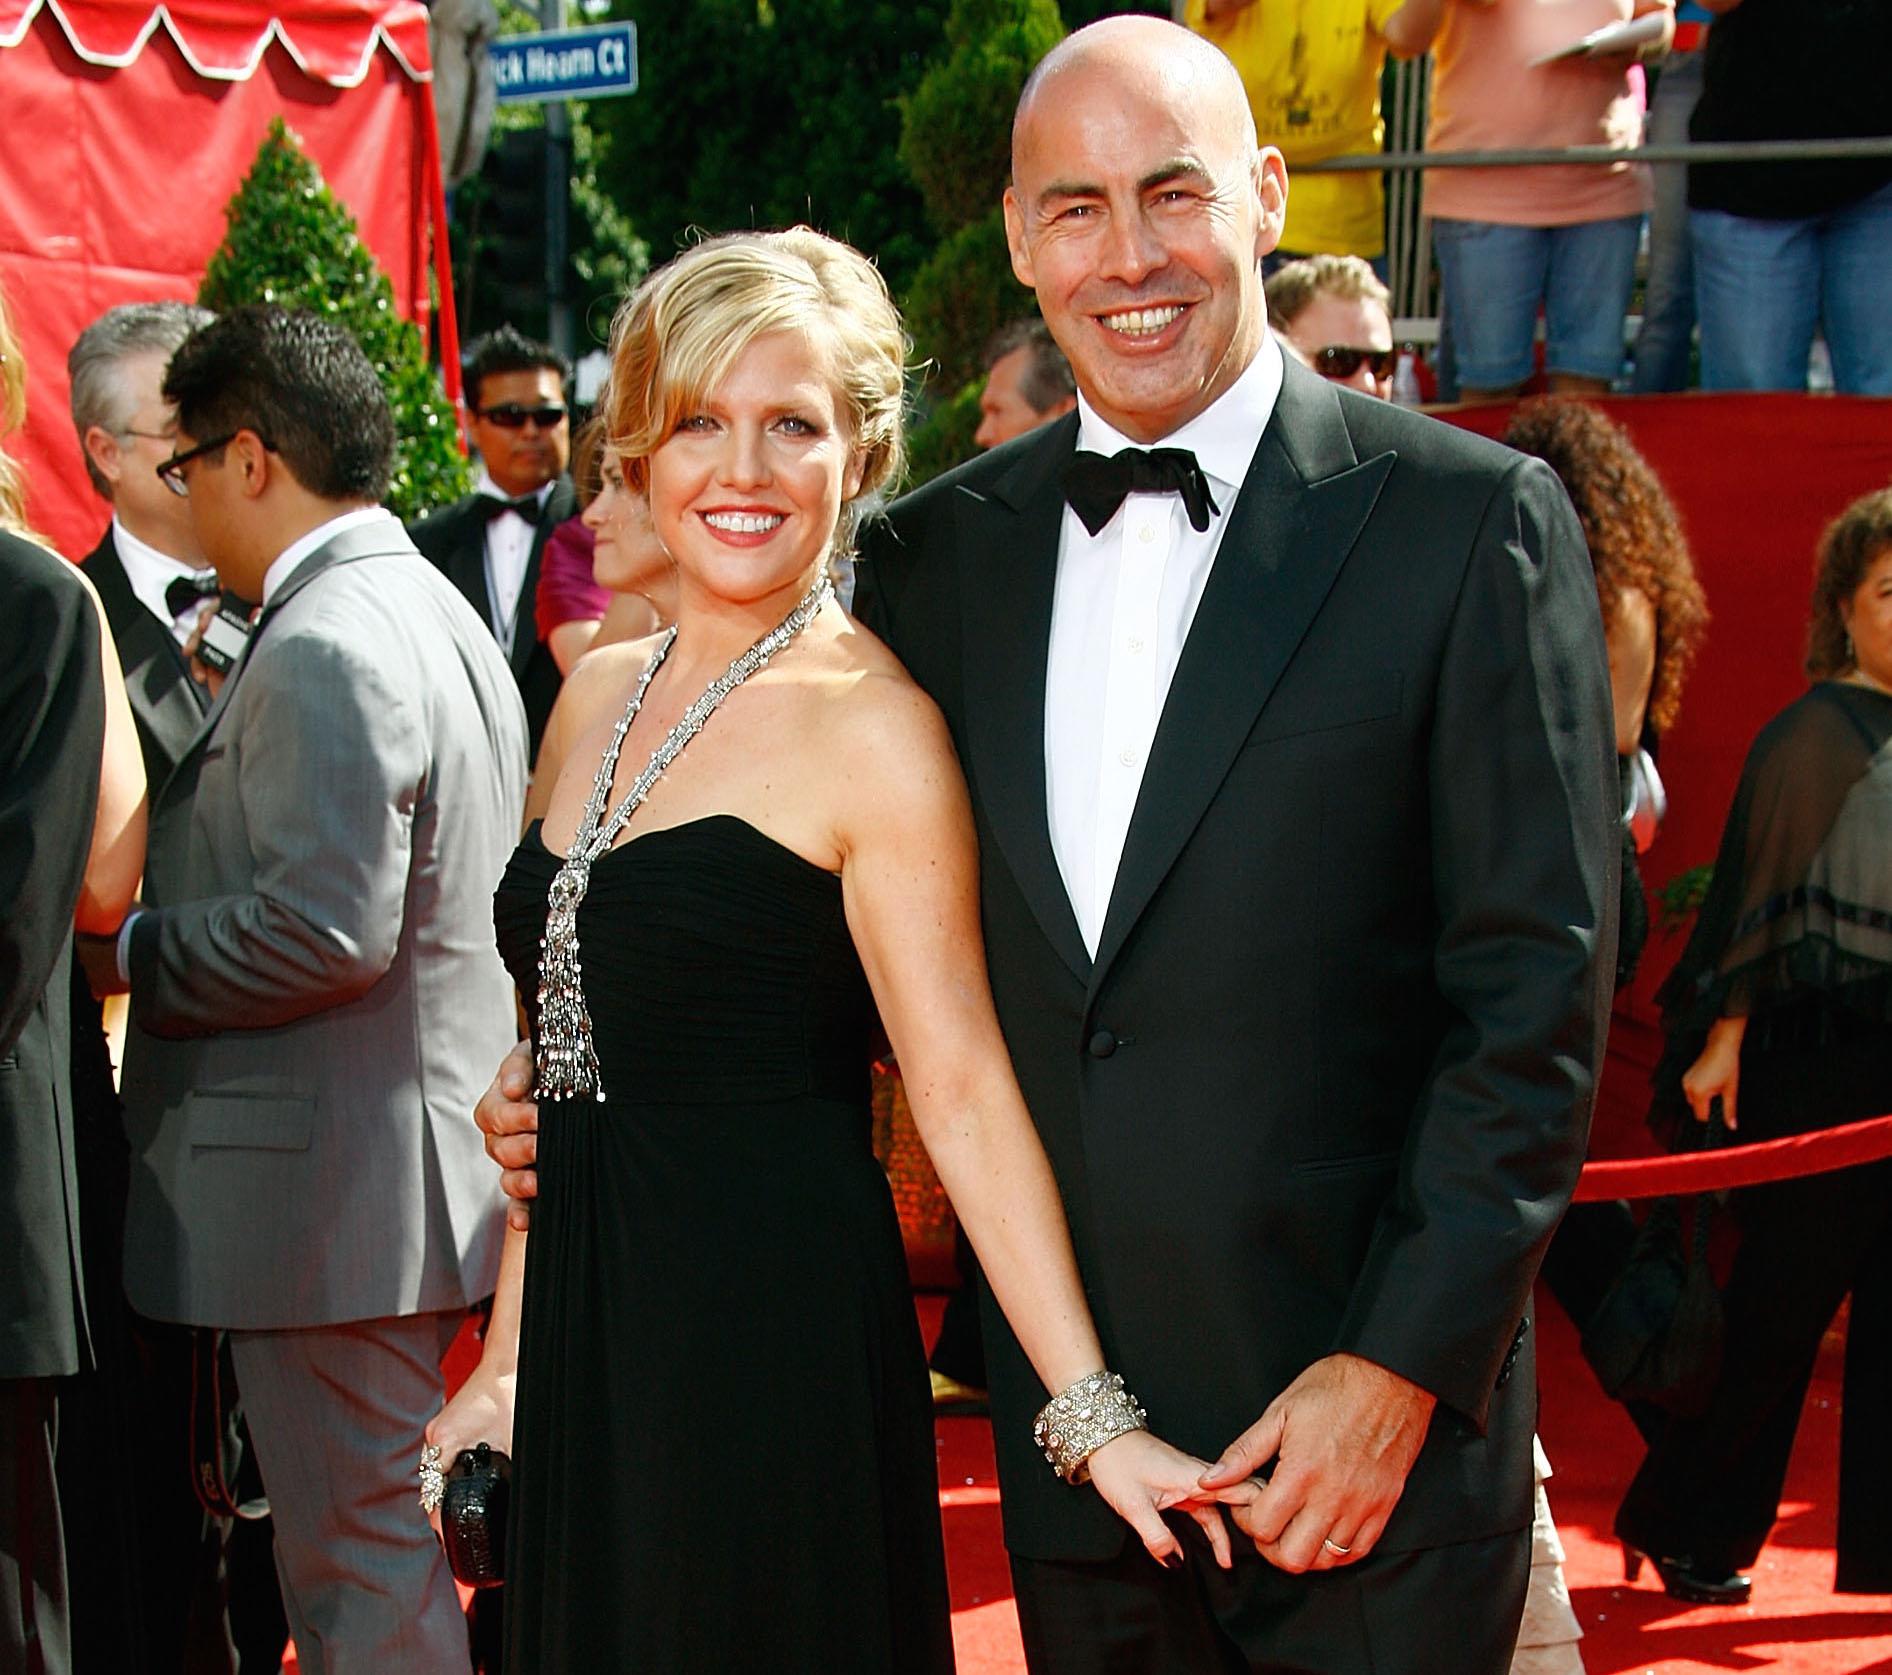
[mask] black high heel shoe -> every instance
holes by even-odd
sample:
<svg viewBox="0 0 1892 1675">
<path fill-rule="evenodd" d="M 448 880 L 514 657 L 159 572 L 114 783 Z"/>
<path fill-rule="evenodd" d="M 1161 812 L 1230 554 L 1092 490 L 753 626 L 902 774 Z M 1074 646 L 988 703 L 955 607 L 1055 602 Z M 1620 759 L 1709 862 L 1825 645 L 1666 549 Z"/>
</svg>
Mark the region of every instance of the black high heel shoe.
<svg viewBox="0 0 1892 1675">
<path fill-rule="evenodd" d="M 1750 1576 L 1739 1572 L 1714 1570 L 1687 1557 L 1673 1557 L 1647 1554 L 1624 1539 L 1622 1543 L 1625 1580 L 1633 1584 L 1638 1580 L 1645 1558 L 1654 1566 L 1665 1590 L 1672 1597 L 1688 1603 L 1707 1605 L 1738 1605 L 1748 1603 L 1753 1582 Z"/>
</svg>

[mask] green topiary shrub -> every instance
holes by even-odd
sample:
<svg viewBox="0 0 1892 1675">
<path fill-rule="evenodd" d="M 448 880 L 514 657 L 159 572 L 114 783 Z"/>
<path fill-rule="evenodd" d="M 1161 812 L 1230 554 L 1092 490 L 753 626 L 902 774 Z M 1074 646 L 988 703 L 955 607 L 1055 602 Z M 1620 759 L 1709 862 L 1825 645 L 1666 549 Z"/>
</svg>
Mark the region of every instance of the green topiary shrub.
<svg viewBox="0 0 1892 1675">
<path fill-rule="evenodd" d="M 251 303 L 271 303 L 325 314 L 350 329 L 377 370 L 393 411 L 397 435 L 395 464 L 387 504 L 405 520 L 458 499 L 470 489 L 470 472 L 459 445 L 455 415 L 428 361 L 419 330 L 399 314 L 389 279 L 358 235 L 355 221 L 326 184 L 281 117 L 273 119 L 250 170 L 226 208 L 228 233 L 208 266 L 197 300 L 218 312 Z"/>
</svg>

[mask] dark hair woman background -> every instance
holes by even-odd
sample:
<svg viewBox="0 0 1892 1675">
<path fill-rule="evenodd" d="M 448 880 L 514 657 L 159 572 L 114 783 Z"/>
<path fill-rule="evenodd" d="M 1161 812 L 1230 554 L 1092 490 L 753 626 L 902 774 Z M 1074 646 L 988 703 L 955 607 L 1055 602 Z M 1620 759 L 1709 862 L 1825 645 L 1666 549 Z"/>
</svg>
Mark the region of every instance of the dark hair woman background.
<svg viewBox="0 0 1892 1675">
<path fill-rule="evenodd" d="M 1747 759 L 1723 835 L 1711 888 L 1684 956 L 1660 994 L 1668 1037 L 1652 1120 L 1659 1128 L 1706 1120 L 1717 1098 L 1744 1140 L 1761 1140 L 1828 1127 L 1892 1111 L 1892 598 L 1892 490 L 1858 500 L 1825 533 L 1817 566 L 1806 669 L 1814 686 L 1762 729 Z M 1638 1552 L 1654 1558 L 1669 1592 L 1685 1599 L 1734 1603 L 1749 1596 L 1751 1565 L 1775 1520 L 1798 1418 L 1823 1334 L 1848 1292 L 1853 1297 L 1844 1375 L 1836 1592 L 1892 1592 L 1892 1428 L 1892 1160 L 1737 1190 L 1731 1199 L 1742 1238 L 1725 1296 L 1726 1336 L 1724 1373 L 1702 1417 L 1672 1420 L 1654 1443 L 1615 1519 L 1632 1566 Z"/>
<path fill-rule="evenodd" d="M 1649 934 L 1649 913 L 1637 859 L 1653 840 L 1667 803 L 1656 763 L 1660 737 L 1678 716 L 1683 683 L 1706 631 L 1708 612 L 1676 510 L 1653 470 L 1622 429 L 1591 404 L 1552 397 L 1520 403 L 1503 438 L 1507 445 L 1546 461 L 1560 478 L 1578 514 L 1591 555 L 1609 657 L 1622 802 L 1622 875 L 1617 987 L 1633 977 Z M 1625 1202 L 1574 1204 L 1557 1229 L 1541 1269 L 1543 1282 L 1581 1332 L 1587 1327 L 1634 1245 L 1637 1224 Z M 1665 1423 L 1661 1410 L 1644 1402 L 1625 1404 L 1646 1439 L 1652 1440 Z"/>
</svg>

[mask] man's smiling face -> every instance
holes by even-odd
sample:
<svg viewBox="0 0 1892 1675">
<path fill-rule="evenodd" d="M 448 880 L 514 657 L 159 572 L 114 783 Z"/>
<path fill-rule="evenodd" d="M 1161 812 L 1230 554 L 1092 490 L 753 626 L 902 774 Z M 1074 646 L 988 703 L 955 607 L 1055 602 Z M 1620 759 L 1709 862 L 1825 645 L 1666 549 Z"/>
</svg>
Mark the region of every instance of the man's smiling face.
<svg viewBox="0 0 1892 1675">
<path fill-rule="evenodd" d="M 1279 238 L 1287 181 L 1277 152 L 1257 152 L 1240 80 L 1218 53 L 1172 25 L 1141 18 L 1162 34 L 1133 27 L 1055 65 L 1027 94 L 1014 131 L 1013 182 L 1004 201 L 1014 271 L 1037 292 L 1040 308 L 1090 404 L 1115 428 L 1140 441 L 1155 442 L 1203 410 L 1230 386 L 1254 358 L 1267 326 L 1259 261 Z"/>
</svg>

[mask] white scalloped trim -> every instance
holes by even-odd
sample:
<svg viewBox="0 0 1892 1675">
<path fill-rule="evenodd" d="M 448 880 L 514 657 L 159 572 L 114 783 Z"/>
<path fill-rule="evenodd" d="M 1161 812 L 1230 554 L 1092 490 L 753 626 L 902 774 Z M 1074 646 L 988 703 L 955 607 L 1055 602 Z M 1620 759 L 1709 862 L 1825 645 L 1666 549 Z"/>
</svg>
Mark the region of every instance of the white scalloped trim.
<svg viewBox="0 0 1892 1675">
<path fill-rule="evenodd" d="M 232 82 L 246 81 L 254 75 L 272 41 L 279 42 L 300 70 L 313 80 L 338 88 L 354 88 L 366 79 L 377 47 L 385 48 L 412 81 L 432 81 L 431 66 L 413 64 L 379 23 L 373 26 L 354 72 L 339 76 L 324 74 L 312 67 L 278 19 L 273 17 L 254 43 L 248 62 L 238 69 L 201 63 L 163 3 L 157 5 L 126 52 L 119 54 L 101 53 L 84 44 L 56 0 L 32 0 L 12 34 L 0 34 L 0 49 L 18 45 L 42 8 L 55 17 L 75 55 L 92 66 L 118 68 L 133 64 L 161 24 L 194 72 L 205 79 Z"/>
</svg>

